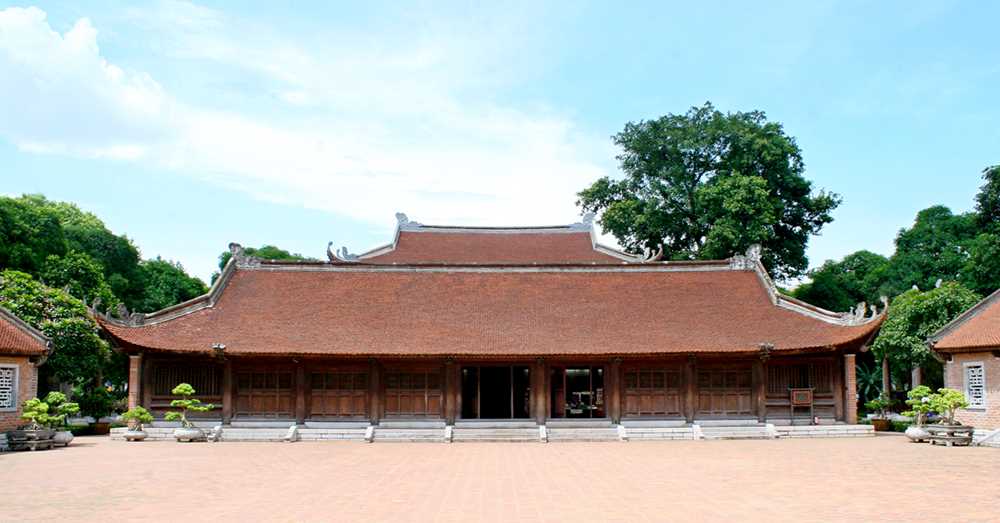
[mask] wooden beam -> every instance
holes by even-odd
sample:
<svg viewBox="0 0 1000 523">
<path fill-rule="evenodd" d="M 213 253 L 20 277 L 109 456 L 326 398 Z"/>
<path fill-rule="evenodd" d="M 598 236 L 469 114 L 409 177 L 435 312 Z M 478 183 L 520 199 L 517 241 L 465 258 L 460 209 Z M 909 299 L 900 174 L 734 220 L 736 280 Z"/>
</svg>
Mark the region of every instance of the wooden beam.
<svg viewBox="0 0 1000 523">
<path fill-rule="evenodd" d="M 300 425 L 304 423 L 306 415 L 306 377 L 305 366 L 302 361 L 295 361 L 295 386 L 296 390 L 295 403 L 295 415 L 296 423 Z"/>
<path fill-rule="evenodd" d="M 608 409 L 607 413 L 612 422 L 616 424 L 620 423 L 621 417 L 621 358 L 614 358 L 610 364 L 607 379 L 608 383 L 605 384 L 607 388 L 607 393 Z"/>
<path fill-rule="evenodd" d="M 224 424 L 229 425 L 232 421 L 234 405 L 233 399 L 234 395 L 233 392 L 235 384 L 233 378 L 233 364 L 231 358 L 227 358 L 224 363 L 222 391 L 223 395 L 222 416 Z"/>
<path fill-rule="evenodd" d="M 685 365 L 685 396 L 684 401 L 686 422 L 691 423 L 695 420 L 697 405 L 697 358 L 693 355 L 689 355 Z"/>
<path fill-rule="evenodd" d="M 457 367 L 452 359 L 445 360 L 444 375 L 444 415 L 447 424 L 452 425 L 455 423 L 455 407 L 456 403 L 455 392 L 455 380 L 454 371 Z"/>
</svg>

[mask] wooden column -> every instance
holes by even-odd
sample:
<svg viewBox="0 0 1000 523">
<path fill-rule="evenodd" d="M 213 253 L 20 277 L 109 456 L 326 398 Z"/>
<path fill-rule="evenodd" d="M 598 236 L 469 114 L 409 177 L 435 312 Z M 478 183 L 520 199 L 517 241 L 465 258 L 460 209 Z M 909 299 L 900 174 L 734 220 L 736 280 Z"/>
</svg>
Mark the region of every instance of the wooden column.
<svg viewBox="0 0 1000 523">
<path fill-rule="evenodd" d="M 296 389 L 295 406 L 295 416 L 296 424 L 303 425 L 306 415 L 306 377 L 305 366 L 302 361 L 295 361 L 295 385 Z"/>
<path fill-rule="evenodd" d="M 882 362 L 882 377 L 883 389 L 882 393 L 887 396 L 887 397 L 891 395 L 892 387 L 891 379 L 890 366 L 887 356 L 884 356 Z"/>
<path fill-rule="evenodd" d="M 233 364 L 231 358 L 226 358 L 224 363 L 222 391 L 223 395 L 222 416 L 223 424 L 229 425 L 232 421 L 234 408 L 233 393 L 235 384 L 233 378 Z"/>
<path fill-rule="evenodd" d="M 752 387 L 755 404 L 755 408 L 759 422 L 766 422 L 767 414 L 767 405 L 766 398 L 767 388 L 766 359 L 762 357 L 754 360 L 752 364 Z"/>
<path fill-rule="evenodd" d="M 141 392 L 142 362 L 143 358 L 141 353 L 133 355 L 129 355 L 128 390 L 128 408 L 131 409 L 139 405 L 141 400 Z"/>
<path fill-rule="evenodd" d="M 684 400 L 686 421 L 691 424 L 695 418 L 697 406 L 697 361 L 695 355 L 690 355 L 685 365 L 685 398 Z"/>
<path fill-rule="evenodd" d="M 152 406 L 152 367 L 153 363 L 150 358 L 143 358 L 142 367 L 142 375 L 140 388 L 140 392 L 142 399 L 142 404 L 147 410 L 151 410 Z"/>
<path fill-rule="evenodd" d="M 843 421 L 845 418 L 844 406 L 845 400 L 845 394 L 843 393 L 845 385 L 844 380 L 845 376 L 844 361 L 835 356 L 831 366 L 832 370 L 832 386 L 830 390 L 834 391 L 834 415 L 836 420 Z"/>
<path fill-rule="evenodd" d="M 537 424 L 542 425 L 546 423 L 548 416 L 548 392 L 547 367 L 546 363 L 543 359 L 539 358 L 535 363 L 531 370 L 532 384 L 532 414 L 535 419 Z"/>
<path fill-rule="evenodd" d="M 844 421 L 848 424 L 857 424 L 857 402 L 856 375 L 855 354 L 844 354 L 844 398 L 845 410 Z"/>
<path fill-rule="evenodd" d="M 378 361 L 372 359 L 369 363 L 369 389 L 368 393 L 369 399 L 369 417 L 371 425 L 378 425 L 381 417 L 382 402 L 381 371 L 381 367 Z"/>
<path fill-rule="evenodd" d="M 920 366 L 915 366 L 911 368 L 911 389 L 922 385 L 922 370 Z"/>
<path fill-rule="evenodd" d="M 456 380 L 454 375 L 454 371 L 457 367 L 452 359 L 445 360 L 444 375 L 444 412 L 445 420 L 448 425 L 454 425 L 456 417 L 456 404 L 457 400 L 455 390 Z"/>
<path fill-rule="evenodd" d="M 607 413 L 612 422 L 616 424 L 621 422 L 621 358 L 614 358 L 611 363 L 606 381 L 608 402 Z"/>
</svg>

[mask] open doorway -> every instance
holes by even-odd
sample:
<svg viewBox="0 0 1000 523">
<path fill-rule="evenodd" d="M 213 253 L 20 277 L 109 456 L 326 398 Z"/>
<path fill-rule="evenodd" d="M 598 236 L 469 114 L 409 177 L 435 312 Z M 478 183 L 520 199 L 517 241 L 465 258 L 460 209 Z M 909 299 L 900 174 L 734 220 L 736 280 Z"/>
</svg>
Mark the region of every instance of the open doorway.
<svg viewBox="0 0 1000 523">
<path fill-rule="evenodd" d="M 530 417 L 530 369 L 526 366 L 468 366 L 462 368 L 462 405 L 461 414 L 463 419 L 521 419 Z"/>
<path fill-rule="evenodd" d="M 552 418 L 606 418 L 604 392 L 604 368 L 600 366 L 580 366 L 578 367 L 556 367 L 551 370 L 550 410 Z"/>
</svg>

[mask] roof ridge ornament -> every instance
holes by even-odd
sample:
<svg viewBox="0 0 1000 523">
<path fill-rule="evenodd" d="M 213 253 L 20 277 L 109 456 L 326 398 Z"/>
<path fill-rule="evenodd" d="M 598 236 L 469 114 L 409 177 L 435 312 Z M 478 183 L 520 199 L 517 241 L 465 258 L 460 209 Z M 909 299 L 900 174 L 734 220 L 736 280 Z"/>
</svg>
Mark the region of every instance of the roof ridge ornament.
<svg viewBox="0 0 1000 523">
<path fill-rule="evenodd" d="M 246 254 L 246 251 L 241 244 L 232 241 L 229 245 L 230 252 L 233 260 L 235 260 L 236 266 L 240 268 L 251 268 L 258 267 L 262 264 L 260 258 Z"/>
<path fill-rule="evenodd" d="M 342 246 L 338 251 L 333 251 L 331 248 L 334 242 L 330 241 L 327 247 L 327 255 L 330 263 L 347 262 L 355 262 L 359 261 L 359 255 L 350 253 L 346 246 Z"/>
<path fill-rule="evenodd" d="M 423 224 L 410 219 L 406 213 L 400 212 L 396 212 L 395 216 L 397 220 L 397 228 L 401 229 L 412 228 L 419 228 Z"/>
<path fill-rule="evenodd" d="M 762 246 L 759 244 L 752 244 L 746 251 L 745 255 L 734 255 L 730 260 L 730 268 L 733 270 L 755 270 L 761 260 Z"/>
<path fill-rule="evenodd" d="M 663 258 L 664 252 L 664 248 L 662 244 L 660 244 L 658 249 L 655 253 L 649 249 L 645 248 L 642 256 L 639 261 L 641 263 L 649 263 L 661 261 Z"/>
</svg>

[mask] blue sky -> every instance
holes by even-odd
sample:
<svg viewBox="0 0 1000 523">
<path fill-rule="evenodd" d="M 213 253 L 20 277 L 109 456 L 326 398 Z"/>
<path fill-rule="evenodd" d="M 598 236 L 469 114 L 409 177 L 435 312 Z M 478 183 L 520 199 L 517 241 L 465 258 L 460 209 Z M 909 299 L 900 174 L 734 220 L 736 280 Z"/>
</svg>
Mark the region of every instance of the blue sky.
<svg viewBox="0 0 1000 523">
<path fill-rule="evenodd" d="M 798 139 L 814 186 L 842 194 L 844 201 L 831 225 L 809 245 L 812 266 L 863 248 L 890 254 L 894 236 L 921 208 L 940 203 L 959 211 L 970 210 L 983 167 L 1000 162 L 1000 44 L 995 37 L 1000 4 L 989 2 L 810 2 L 584 3 L 296 3 L 292 10 L 269 3 L 47 3 L 0 8 L 0 194 L 32 192 L 75 202 L 102 217 L 114 231 L 133 237 L 145 257 L 168 256 L 206 280 L 227 243 L 273 244 L 322 259 L 327 240 L 359 252 L 390 240 L 396 210 L 425 223 L 498 224 L 568 223 L 578 220 L 574 194 L 601 175 L 618 173 L 610 137 L 628 121 L 681 112 L 709 100 L 725 111 L 761 109 Z"/>
</svg>

